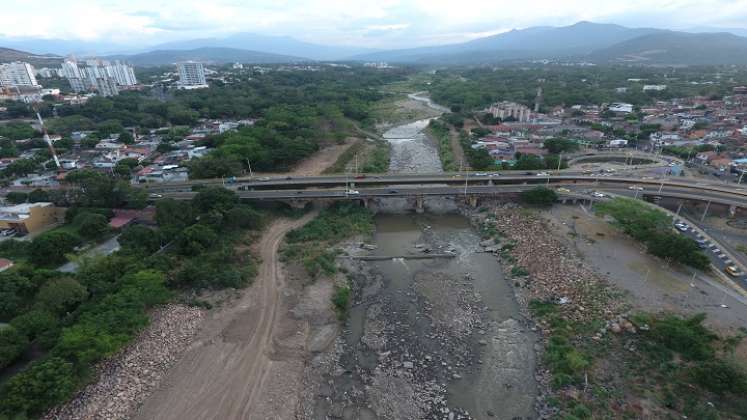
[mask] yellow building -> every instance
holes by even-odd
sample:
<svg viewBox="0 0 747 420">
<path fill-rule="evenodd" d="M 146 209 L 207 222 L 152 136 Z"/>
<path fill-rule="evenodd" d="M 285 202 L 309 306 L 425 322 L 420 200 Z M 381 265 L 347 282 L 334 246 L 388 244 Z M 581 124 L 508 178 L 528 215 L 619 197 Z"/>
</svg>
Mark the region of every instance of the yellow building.
<svg viewBox="0 0 747 420">
<path fill-rule="evenodd" d="M 57 222 L 62 209 L 56 208 L 53 203 L 45 202 L 39 202 L 37 203 L 27 203 L 4 207 L 0 207 L 0 230 L 7 229 L 14 229 L 19 233 L 33 233 L 41 229 Z"/>
</svg>

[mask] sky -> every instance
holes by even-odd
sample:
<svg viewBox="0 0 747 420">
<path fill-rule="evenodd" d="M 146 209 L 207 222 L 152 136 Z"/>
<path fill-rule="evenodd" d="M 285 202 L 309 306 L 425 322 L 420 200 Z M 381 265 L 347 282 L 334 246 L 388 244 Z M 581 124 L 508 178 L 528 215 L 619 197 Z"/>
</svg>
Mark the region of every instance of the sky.
<svg viewBox="0 0 747 420">
<path fill-rule="evenodd" d="M 206 37 L 219 37 L 238 32 L 250 32 L 271 35 L 285 35 L 315 43 L 381 48 L 398 48 L 459 42 L 510 30 L 542 25 L 561 26 L 584 20 L 603 23 L 615 23 L 627 26 L 678 29 L 706 28 L 710 30 L 747 27 L 747 0 L 461 0 L 150 0 L 3 0 L 3 21 L 0 27 L 0 37 L 26 37 L 92 41 L 132 46 L 152 45 L 163 42 Z"/>
</svg>

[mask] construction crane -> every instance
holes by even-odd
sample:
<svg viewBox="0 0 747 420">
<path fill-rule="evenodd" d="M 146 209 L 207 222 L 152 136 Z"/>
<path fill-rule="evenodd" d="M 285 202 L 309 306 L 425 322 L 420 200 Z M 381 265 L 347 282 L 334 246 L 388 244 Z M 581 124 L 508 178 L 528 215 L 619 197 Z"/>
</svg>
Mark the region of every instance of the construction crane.
<svg viewBox="0 0 747 420">
<path fill-rule="evenodd" d="M 61 170 L 61 165 L 58 158 L 52 142 L 49 136 L 39 111 L 35 109 L 37 117 L 41 127 L 43 134 L 44 139 L 48 146 L 57 168 Z"/>
</svg>

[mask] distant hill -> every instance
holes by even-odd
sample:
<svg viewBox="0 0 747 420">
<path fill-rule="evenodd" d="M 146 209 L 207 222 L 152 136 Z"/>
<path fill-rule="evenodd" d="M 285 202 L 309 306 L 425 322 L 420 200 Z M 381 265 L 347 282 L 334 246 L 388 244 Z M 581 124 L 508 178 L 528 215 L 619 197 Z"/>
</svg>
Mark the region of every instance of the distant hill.
<svg viewBox="0 0 747 420">
<path fill-rule="evenodd" d="M 207 47 L 188 50 L 157 50 L 139 54 L 127 55 L 117 55 L 104 57 L 102 58 L 113 60 L 124 60 L 133 65 L 142 67 L 168 65 L 178 62 L 191 60 L 203 62 L 209 64 L 222 64 L 235 62 L 259 64 L 299 62 L 310 61 L 305 58 L 232 48 L 224 48 Z"/>
<path fill-rule="evenodd" d="M 323 45 L 301 41 L 291 37 L 283 36 L 269 36 L 250 33 L 239 33 L 223 38 L 209 38 L 172 42 L 156 45 L 150 48 L 156 50 L 183 50 L 207 47 L 213 47 L 230 48 L 265 52 L 275 54 L 303 57 L 315 60 L 336 60 L 345 59 L 355 55 L 373 52 L 377 50 L 367 48 Z"/>
<path fill-rule="evenodd" d="M 599 24 L 588 22 L 581 22 L 565 27 L 534 27 L 521 30 L 514 30 L 496 35 L 477 39 L 463 43 L 440 46 L 388 51 L 356 56 L 355 59 L 365 61 L 386 61 L 407 63 L 440 64 L 474 64 L 474 60 L 491 61 L 511 59 L 576 56 L 583 56 L 597 49 L 609 47 L 617 43 L 645 35 L 660 32 L 661 30 L 649 28 L 631 28 L 610 24 Z"/>
<path fill-rule="evenodd" d="M 725 64 L 747 64 L 747 38 L 734 35 L 730 33 L 700 33 L 696 34 L 680 32 L 671 32 L 667 31 L 634 38 L 594 52 L 589 57 L 592 61 L 601 62 L 651 64 L 692 65 Z"/>
<path fill-rule="evenodd" d="M 16 61 L 21 61 L 28 62 L 37 67 L 52 66 L 58 66 L 62 61 L 62 57 L 49 54 L 42 55 L 38 55 L 13 49 L 0 47 L 0 63 Z"/>
</svg>

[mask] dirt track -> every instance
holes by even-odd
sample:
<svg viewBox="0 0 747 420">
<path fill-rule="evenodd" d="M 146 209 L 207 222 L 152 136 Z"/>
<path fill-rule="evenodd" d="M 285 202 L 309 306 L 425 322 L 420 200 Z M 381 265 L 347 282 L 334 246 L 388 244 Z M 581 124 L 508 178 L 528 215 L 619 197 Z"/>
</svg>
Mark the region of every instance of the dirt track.
<svg viewBox="0 0 747 420">
<path fill-rule="evenodd" d="M 238 301 L 217 312 L 206 322 L 197 340 L 174 367 L 158 389 L 148 398 L 134 418 L 139 419 L 246 419 L 257 418 L 255 408 L 263 394 L 262 390 L 272 363 L 270 358 L 276 325 L 280 317 L 280 292 L 286 282 L 278 258 L 278 248 L 285 234 L 292 229 L 304 224 L 315 216 L 313 212 L 297 220 L 278 220 L 270 226 L 258 245 L 262 261 L 255 284 L 245 291 Z"/>
</svg>

